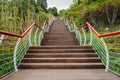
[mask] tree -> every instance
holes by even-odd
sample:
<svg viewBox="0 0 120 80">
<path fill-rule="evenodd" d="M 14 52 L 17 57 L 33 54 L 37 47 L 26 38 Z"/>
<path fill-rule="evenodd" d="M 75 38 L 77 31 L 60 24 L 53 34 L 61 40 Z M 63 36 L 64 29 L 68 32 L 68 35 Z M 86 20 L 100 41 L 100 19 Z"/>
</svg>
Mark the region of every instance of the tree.
<svg viewBox="0 0 120 80">
<path fill-rule="evenodd" d="M 116 24 L 114 23 L 119 23 L 120 19 L 120 6 L 119 8 L 120 4 L 120 0 L 74 0 L 74 4 L 73 2 L 72 6 L 68 7 L 70 8 L 68 9 L 63 12 L 62 11 L 62 16 L 67 17 L 69 20 L 72 15 L 73 20 L 77 23 L 77 24 L 86 22 L 87 21 L 91 23 L 96 29 L 99 29 L 100 26 L 104 27 L 104 26 L 108 27 L 112 27 Z M 79 24 L 78 26 L 80 26 Z"/>
<path fill-rule="evenodd" d="M 76 1 L 78 4 L 79 5 L 81 1 L 82 0 L 73 0 L 74 4 Z"/>
<path fill-rule="evenodd" d="M 43 21 L 45 21 L 48 17 L 44 10 L 41 6 L 36 6 L 38 5 L 36 1 L 37 0 L 1 0 L 0 3 L 1 7 L 0 5 L 0 29 L 8 31 L 15 33 L 21 33 L 25 30 L 26 30 L 27 27 L 31 25 L 31 23 L 36 22 L 34 21 L 38 21 L 40 24 L 38 25 L 42 25 Z M 35 8 L 38 8 L 38 12 L 34 11 L 37 9 Z M 37 20 L 37 18 L 39 18 L 42 20 Z M 46 0 L 42 0 L 44 1 Z M 42 16 L 44 17 L 41 17 Z"/>
<path fill-rule="evenodd" d="M 47 0 L 37 0 L 37 6 L 38 6 L 44 9 L 46 13 L 47 11 Z"/>
<path fill-rule="evenodd" d="M 59 15 L 58 14 L 57 11 L 58 11 L 56 7 L 52 7 L 54 8 L 50 8 L 49 7 L 48 12 L 54 15 L 55 16 Z"/>
<path fill-rule="evenodd" d="M 106 1 L 105 2 L 105 6 L 104 7 L 107 19 L 108 22 L 110 27 L 112 27 L 116 21 L 116 19 L 118 14 L 118 10 L 120 7 L 119 8 L 120 4 L 120 1 L 118 0 L 108 0 Z"/>
</svg>

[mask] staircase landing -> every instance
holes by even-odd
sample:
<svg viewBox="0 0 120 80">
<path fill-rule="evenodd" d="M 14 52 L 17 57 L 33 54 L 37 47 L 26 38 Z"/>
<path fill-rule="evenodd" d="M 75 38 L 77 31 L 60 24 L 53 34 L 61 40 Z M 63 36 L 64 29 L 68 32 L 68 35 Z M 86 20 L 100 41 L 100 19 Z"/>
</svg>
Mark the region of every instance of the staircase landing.
<svg viewBox="0 0 120 80">
<path fill-rule="evenodd" d="M 18 70 L 20 71 L 16 73 L 11 75 L 11 76 L 5 79 L 6 80 L 120 80 L 120 78 L 119 78 L 111 73 L 109 72 L 105 72 L 104 69 L 25 69 L 23 70 Z"/>
</svg>

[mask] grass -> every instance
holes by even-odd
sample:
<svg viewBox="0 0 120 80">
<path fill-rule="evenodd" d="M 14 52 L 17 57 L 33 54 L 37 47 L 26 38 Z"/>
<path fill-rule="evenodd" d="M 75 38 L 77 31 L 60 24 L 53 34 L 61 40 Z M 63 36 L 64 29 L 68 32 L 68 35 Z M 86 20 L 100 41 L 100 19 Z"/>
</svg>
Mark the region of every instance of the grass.
<svg viewBox="0 0 120 80">
<path fill-rule="evenodd" d="M 119 31 L 120 31 L 120 25 L 117 25 L 110 28 L 110 27 L 103 26 L 105 27 L 101 26 L 96 30 L 101 34 L 108 33 L 110 32 Z"/>
</svg>

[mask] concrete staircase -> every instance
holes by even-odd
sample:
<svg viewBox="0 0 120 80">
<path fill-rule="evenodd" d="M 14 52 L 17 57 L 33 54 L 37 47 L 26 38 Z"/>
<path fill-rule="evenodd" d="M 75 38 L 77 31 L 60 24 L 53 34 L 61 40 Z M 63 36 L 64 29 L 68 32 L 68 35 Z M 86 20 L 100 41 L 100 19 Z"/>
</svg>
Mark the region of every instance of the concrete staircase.
<svg viewBox="0 0 120 80">
<path fill-rule="evenodd" d="M 75 34 L 71 32 L 68 31 L 68 30 L 62 21 L 58 20 L 56 20 L 51 27 L 49 32 L 45 33 L 45 34 L 44 38 L 42 42 L 42 46 L 38 47 L 36 46 L 28 48 L 30 49 L 27 52 L 27 53 L 19 66 L 20 69 L 101 69 L 105 68 L 101 61 L 98 57 L 95 52 L 92 48 L 91 46 L 79 46 L 79 43 L 75 37 Z"/>
</svg>

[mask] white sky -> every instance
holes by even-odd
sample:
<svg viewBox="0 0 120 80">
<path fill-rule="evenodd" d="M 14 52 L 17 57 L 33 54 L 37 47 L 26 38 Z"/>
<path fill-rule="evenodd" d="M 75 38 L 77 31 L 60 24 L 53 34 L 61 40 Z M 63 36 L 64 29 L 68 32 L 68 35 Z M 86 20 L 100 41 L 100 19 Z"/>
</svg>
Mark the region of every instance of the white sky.
<svg viewBox="0 0 120 80">
<path fill-rule="evenodd" d="M 48 9 L 50 7 L 57 7 L 58 10 L 65 9 L 66 9 L 72 4 L 73 0 L 47 0 L 48 5 Z"/>
</svg>

